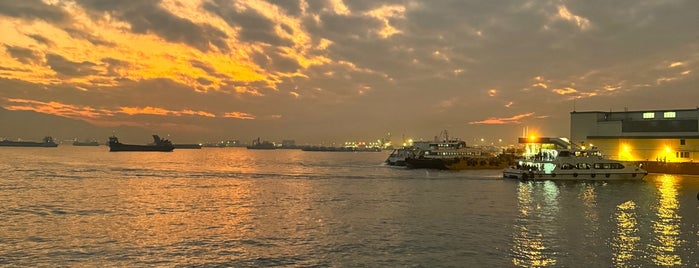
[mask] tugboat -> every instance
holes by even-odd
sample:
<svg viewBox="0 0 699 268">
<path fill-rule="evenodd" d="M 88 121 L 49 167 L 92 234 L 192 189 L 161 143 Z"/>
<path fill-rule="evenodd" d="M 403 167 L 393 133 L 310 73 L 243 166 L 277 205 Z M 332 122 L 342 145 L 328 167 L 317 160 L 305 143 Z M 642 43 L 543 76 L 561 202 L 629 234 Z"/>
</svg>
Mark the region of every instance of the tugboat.
<svg viewBox="0 0 699 268">
<path fill-rule="evenodd" d="M 161 138 L 157 135 L 153 135 L 154 142 L 150 144 L 144 145 L 140 145 L 124 144 L 120 142 L 116 136 L 109 137 L 108 144 L 110 148 L 110 152 L 129 151 L 147 151 L 168 152 L 173 151 L 174 147 L 171 141 Z"/>
<path fill-rule="evenodd" d="M 45 136 L 41 142 L 29 141 L 16 141 L 4 140 L 0 141 L 0 146 L 19 147 L 57 147 L 58 145 L 51 136 Z"/>
</svg>

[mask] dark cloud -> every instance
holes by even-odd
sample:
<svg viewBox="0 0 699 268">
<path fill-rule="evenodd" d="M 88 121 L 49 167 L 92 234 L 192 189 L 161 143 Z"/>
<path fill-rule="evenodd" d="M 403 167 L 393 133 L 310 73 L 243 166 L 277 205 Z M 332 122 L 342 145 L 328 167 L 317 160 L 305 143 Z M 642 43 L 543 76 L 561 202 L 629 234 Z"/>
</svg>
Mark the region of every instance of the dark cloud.
<svg viewBox="0 0 699 268">
<path fill-rule="evenodd" d="M 276 0 L 274 1 L 273 1 L 275 5 L 280 7 L 286 11 L 286 14 L 297 17 L 297 16 L 301 15 L 301 4 L 299 0 Z"/>
<path fill-rule="evenodd" d="M 252 9 L 249 9 L 243 12 L 239 12 L 233 7 L 225 1 L 220 0 L 212 2 L 208 2 L 203 5 L 204 9 L 220 17 L 233 27 L 240 27 L 241 31 L 239 37 L 241 41 L 248 42 L 261 42 L 276 46 L 290 46 L 294 44 L 289 40 L 279 37 L 276 33 L 274 28 L 276 24 Z"/>
<path fill-rule="evenodd" d="M 41 35 L 35 34 L 26 35 L 39 43 L 42 44 L 49 46 L 53 46 L 54 44 L 52 41 L 45 37 Z"/>
<path fill-rule="evenodd" d="M 99 45 L 103 46 L 112 47 L 116 45 L 112 42 L 107 41 L 99 37 L 87 32 L 78 29 L 72 28 L 67 28 L 63 30 L 73 38 L 85 40 L 93 44 L 94 45 Z"/>
<path fill-rule="evenodd" d="M 197 82 L 201 85 L 203 85 L 207 86 L 212 84 L 212 81 L 208 79 L 202 77 L 198 77 L 200 78 L 197 78 Z"/>
<path fill-rule="evenodd" d="M 14 58 L 23 63 L 30 64 L 38 64 L 42 61 L 43 57 L 40 53 L 30 49 L 20 47 L 10 46 L 6 45 L 5 47 L 8 53 Z"/>
<path fill-rule="evenodd" d="M 12 17 L 36 20 L 42 20 L 54 23 L 60 23 L 69 20 L 70 15 L 58 6 L 47 4 L 43 1 L 39 0 L 22 0 L 18 1 L 0 1 L 0 14 Z"/>
<path fill-rule="evenodd" d="M 209 64 L 205 62 L 193 59 L 190 61 L 191 66 L 202 70 L 209 74 L 216 74 L 216 71 L 214 67 Z"/>
<path fill-rule="evenodd" d="M 80 62 L 74 62 L 67 59 L 60 55 L 54 54 L 47 54 L 46 57 L 47 65 L 52 69 L 61 75 L 72 77 L 77 77 L 90 75 L 99 73 L 95 68 L 97 65 L 91 62 L 86 61 Z"/>
<path fill-rule="evenodd" d="M 226 42 L 227 37 L 226 33 L 208 24 L 198 24 L 183 18 L 178 17 L 159 6 L 159 0 L 130 1 L 92 0 L 78 0 L 77 2 L 85 8 L 94 12 L 100 13 L 105 12 L 113 16 L 130 24 L 132 32 L 140 34 L 153 33 L 171 42 L 183 43 L 193 47 L 201 51 L 209 51 L 211 46 L 215 47 L 225 52 L 230 50 Z"/>
<path fill-rule="evenodd" d="M 120 72 L 117 70 L 126 69 L 127 69 L 132 65 L 128 62 L 112 58 L 104 58 L 100 61 L 105 65 L 106 65 L 107 70 L 107 74 L 106 75 L 110 77 L 113 77 L 118 80 Z"/>
</svg>

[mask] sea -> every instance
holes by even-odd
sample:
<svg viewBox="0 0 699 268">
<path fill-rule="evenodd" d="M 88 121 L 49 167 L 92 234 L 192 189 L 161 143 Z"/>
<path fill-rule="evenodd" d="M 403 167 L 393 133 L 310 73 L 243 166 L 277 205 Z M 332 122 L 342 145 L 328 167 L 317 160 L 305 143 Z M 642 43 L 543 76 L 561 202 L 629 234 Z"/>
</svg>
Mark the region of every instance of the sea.
<svg viewBox="0 0 699 268">
<path fill-rule="evenodd" d="M 602 182 L 579 181 L 575 182 L 523 181 L 503 178 L 500 170 L 446 171 L 392 167 L 382 164 L 390 152 L 306 152 L 299 150 L 248 150 L 244 148 L 208 148 L 168 152 L 108 152 L 108 147 L 77 147 L 62 144 L 57 148 L 20 148 L 0 147 L 0 266 L 5 267 L 625 267 L 699 267 L 699 176 L 650 174 L 640 181 Z"/>
</svg>

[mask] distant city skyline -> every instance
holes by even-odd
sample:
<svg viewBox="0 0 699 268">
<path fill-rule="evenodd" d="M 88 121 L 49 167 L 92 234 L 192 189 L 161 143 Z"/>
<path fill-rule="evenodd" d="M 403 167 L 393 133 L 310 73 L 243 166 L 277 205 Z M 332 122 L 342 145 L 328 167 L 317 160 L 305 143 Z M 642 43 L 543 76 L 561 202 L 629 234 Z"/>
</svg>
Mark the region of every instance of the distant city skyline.
<svg viewBox="0 0 699 268">
<path fill-rule="evenodd" d="M 525 129 L 548 136 L 569 136 L 570 111 L 691 109 L 698 106 L 699 92 L 699 2 L 694 0 L 589 2 L 581 1 L 392 1 L 294 0 L 272 1 L 252 0 L 158 1 L 25 0 L 0 2 L 0 93 L 1 121 L 0 137 L 63 135 L 60 139 L 97 138 L 117 132 L 131 138 L 158 133 L 186 143 L 235 139 L 248 143 L 255 138 L 272 141 L 295 140 L 299 145 L 380 139 L 391 133 L 394 143 L 406 138 L 431 139 L 443 130 L 466 141 L 515 143 Z"/>
</svg>

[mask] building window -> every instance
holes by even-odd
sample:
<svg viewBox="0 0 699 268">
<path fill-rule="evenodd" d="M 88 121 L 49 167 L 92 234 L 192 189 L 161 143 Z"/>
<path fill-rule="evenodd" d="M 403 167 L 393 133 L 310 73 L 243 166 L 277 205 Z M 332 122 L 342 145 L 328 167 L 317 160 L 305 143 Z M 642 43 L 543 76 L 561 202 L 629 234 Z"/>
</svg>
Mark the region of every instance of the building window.
<svg viewBox="0 0 699 268">
<path fill-rule="evenodd" d="M 688 158 L 690 157 L 690 153 L 688 152 L 676 152 L 676 157 L 679 158 Z"/>
<path fill-rule="evenodd" d="M 654 114 L 655 116 L 654 112 L 644 112 L 643 114 L 643 118 L 646 119 L 653 119 L 655 117 Z"/>
<path fill-rule="evenodd" d="M 686 143 L 685 139 L 680 139 L 680 145 L 686 145 Z"/>
<path fill-rule="evenodd" d="M 664 112 L 664 118 L 674 118 L 676 117 L 676 113 L 674 112 Z"/>
</svg>

